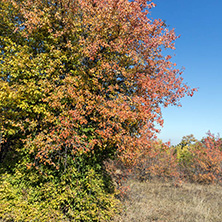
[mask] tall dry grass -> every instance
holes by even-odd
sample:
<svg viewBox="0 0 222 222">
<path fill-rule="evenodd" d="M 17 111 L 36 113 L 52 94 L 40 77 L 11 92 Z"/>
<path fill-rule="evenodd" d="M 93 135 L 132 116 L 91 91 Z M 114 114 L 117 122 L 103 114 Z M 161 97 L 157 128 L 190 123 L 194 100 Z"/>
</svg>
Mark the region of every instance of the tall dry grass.
<svg viewBox="0 0 222 222">
<path fill-rule="evenodd" d="M 155 179 L 151 181 L 141 182 L 134 180 L 129 180 L 126 185 L 130 186 L 130 191 L 123 201 L 123 209 L 122 213 L 114 218 L 114 222 L 147 222 L 151 221 L 172 222 L 222 222 L 222 186 L 214 184 L 215 185 L 203 185 L 191 183 L 183 183 L 180 185 L 176 186 L 171 182 L 166 182 Z"/>
</svg>

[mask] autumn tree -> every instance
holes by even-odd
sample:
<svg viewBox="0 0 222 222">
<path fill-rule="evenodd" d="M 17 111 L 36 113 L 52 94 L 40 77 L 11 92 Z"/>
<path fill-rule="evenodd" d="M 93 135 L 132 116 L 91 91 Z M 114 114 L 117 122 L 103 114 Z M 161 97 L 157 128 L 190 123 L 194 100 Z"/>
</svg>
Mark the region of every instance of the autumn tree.
<svg viewBox="0 0 222 222">
<path fill-rule="evenodd" d="M 192 95 L 194 90 L 184 84 L 180 72 L 171 61 L 171 55 L 163 56 L 162 49 L 174 49 L 174 42 L 177 38 L 173 30 L 168 30 L 162 20 L 152 20 L 149 15 L 154 3 L 143 0 L 53 0 L 49 1 L 37 0 L 0 0 L 0 8 L 0 124 L 2 137 L 0 159 L 2 166 L 0 170 L 4 173 L 18 173 L 18 164 L 21 172 L 34 178 L 41 174 L 40 179 L 29 179 L 29 185 L 51 182 L 69 187 L 71 195 L 65 197 L 56 208 L 56 214 L 65 215 L 71 219 L 76 218 L 77 212 L 87 212 L 78 219 L 80 220 L 104 218 L 108 213 L 109 205 L 103 204 L 91 196 L 112 194 L 110 179 L 104 168 L 104 160 L 119 157 L 129 162 L 134 156 L 136 149 L 141 149 L 158 131 L 155 127 L 156 123 L 162 125 L 163 121 L 160 108 L 170 105 L 179 105 L 179 100 L 186 95 Z M 83 201 L 84 193 L 88 198 L 88 204 L 95 203 L 91 208 L 85 203 L 82 207 L 76 203 Z M 82 193 L 76 201 L 73 196 L 78 186 Z M 103 195 L 105 203 L 108 197 Z M 12 156 L 15 161 L 9 161 Z M 101 211 L 102 204 L 105 210 Z"/>
</svg>

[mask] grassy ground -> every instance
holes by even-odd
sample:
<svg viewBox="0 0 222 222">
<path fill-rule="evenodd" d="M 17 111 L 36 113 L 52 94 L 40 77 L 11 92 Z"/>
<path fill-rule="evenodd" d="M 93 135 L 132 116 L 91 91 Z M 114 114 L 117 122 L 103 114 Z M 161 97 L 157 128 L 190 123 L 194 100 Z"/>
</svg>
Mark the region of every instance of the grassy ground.
<svg viewBox="0 0 222 222">
<path fill-rule="evenodd" d="M 176 187 L 170 182 L 162 182 L 157 180 L 145 182 L 141 182 L 130 180 L 128 184 L 131 190 L 127 198 L 123 202 L 124 212 L 113 220 L 116 222 L 145 222 L 153 221 L 178 222 L 182 221 L 189 222 L 222 222 L 222 186 L 216 185 L 205 185 L 184 183 L 180 186 Z"/>
</svg>

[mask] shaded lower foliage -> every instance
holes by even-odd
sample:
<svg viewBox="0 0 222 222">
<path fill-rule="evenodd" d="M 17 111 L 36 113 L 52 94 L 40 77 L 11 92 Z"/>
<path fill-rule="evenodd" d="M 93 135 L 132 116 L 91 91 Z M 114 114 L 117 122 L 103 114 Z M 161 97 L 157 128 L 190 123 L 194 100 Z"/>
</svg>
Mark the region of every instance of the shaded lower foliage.
<svg viewBox="0 0 222 222">
<path fill-rule="evenodd" d="M 41 218 L 41 221 L 109 221 L 117 212 L 119 208 L 119 202 L 115 197 L 115 191 L 110 177 L 105 171 L 105 169 L 98 165 L 87 160 L 86 156 L 82 156 L 76 157 L 75 161 L 70 159 L 66 171 L 60 172 L 56 172 L 45 166 L 43 174 L 40 174 L 34 167 L 28 170 L 26 166 L 28 160 L 26 155 L 21 162 L 19 161 L 13 171 L 8 171 L 1 167 L 0 192 L 0 218 L 4 221 L 39 221 Z"/>
</svg>

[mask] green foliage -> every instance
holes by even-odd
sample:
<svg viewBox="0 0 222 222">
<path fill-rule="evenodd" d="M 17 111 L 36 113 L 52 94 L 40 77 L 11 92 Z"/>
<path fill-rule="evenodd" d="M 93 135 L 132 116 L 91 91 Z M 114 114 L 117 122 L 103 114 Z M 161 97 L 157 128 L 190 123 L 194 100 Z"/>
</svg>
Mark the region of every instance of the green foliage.
<svg viewBox="0 0 222 222">
<path fill-rule="evenodd" d="M 56 176 L 55 172 L 48 169 L 46 177 L 46 172 L 42 175 L 37 172 L 35 168 L 28 170 L 24 162 L 17 165 L 13 173 L 2 172 L 0 183 L 0 218 L 4 221 L 39 221 L 41 217 L 41 221 L 108 221 L 118 212 L 117 209 L 121 206 L 115 197 L 114 188 L 110 185 L 110 177 L 94 166 L 87 165 L 87 164 L 80 161 L 83 157 L 78 159 L 78 164 L 70 164 L 62 175 L 58 171 Z"/>
<path fill-rule="evenodd" d="M 198 142 L 192 134 L 191 135 L 185 136 L 184 136 L 179 144 L 175 147 L 172 149 L 175 149 L 175 152 L 177 156 L 178 161 L 180 166 L 185 167 L 185 168 L 189 166 L 193 160 L 193 157 L 192 150 L 197 142 Z"/>
</svg>

